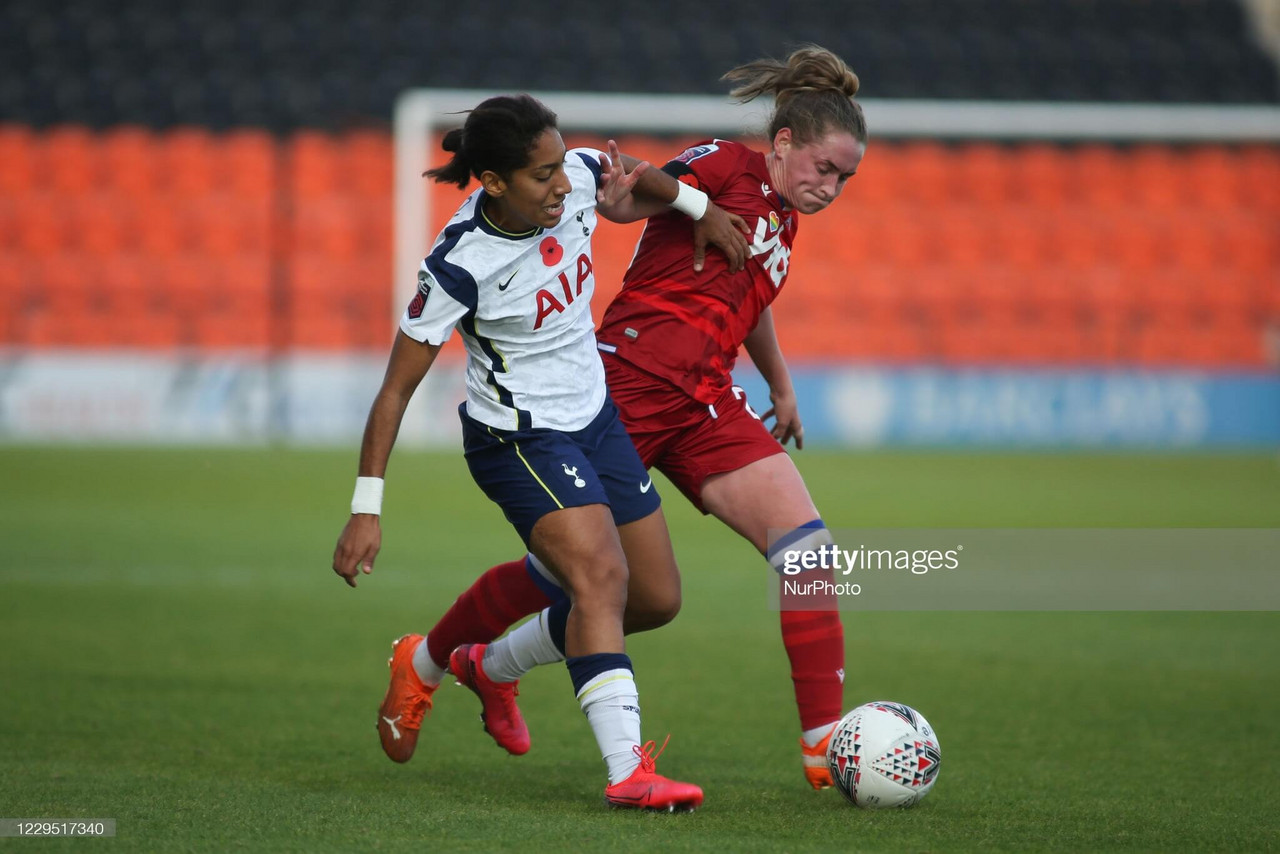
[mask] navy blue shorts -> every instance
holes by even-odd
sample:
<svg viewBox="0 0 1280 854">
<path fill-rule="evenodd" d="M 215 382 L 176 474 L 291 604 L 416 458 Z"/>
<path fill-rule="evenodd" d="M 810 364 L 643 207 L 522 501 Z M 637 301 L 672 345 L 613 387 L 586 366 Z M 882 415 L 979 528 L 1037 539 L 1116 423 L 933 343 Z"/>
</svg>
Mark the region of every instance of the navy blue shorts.
<svg viewBox="0 0 1280 854">
<path fill-rule="evenodd" d="M 586 428 L 572 433 L 542 428 L 508 431 L 490 427 L 468 416 L 464 404 L 458 407 L 463 431 L 464 455 L 474 480 L 494 503 L 498 504 L 527 546 L 534 524 L 546 514 L 562 508 L 598 504 L 610 506 L 615 525 L 621 526 L 648 516 L 660 506 L 659 496 L 618 416 L 618 410 L 608 398 L 600 412 Z"/>
</svg>

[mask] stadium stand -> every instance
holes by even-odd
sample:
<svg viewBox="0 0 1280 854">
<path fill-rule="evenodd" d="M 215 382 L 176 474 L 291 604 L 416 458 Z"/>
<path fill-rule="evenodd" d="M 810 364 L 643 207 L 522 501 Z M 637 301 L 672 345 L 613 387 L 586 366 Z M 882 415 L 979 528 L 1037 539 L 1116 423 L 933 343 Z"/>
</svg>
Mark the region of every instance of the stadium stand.
<svg viewBox="0 0 1280 854">
<path fill-rule="evenodd" d="M 0 344 L 38 347 L 383 350 L 391 333 L 391 141 L 387 123 L 395 93 L 417 85 L 546 89 L 718 92 L 718 74 L 739 61 L 816 39 L 852 60 L 869 96 L 1050 100 L 1277 103 L 1277 69 L 1251 38 L 1239 3 L 1214 0 L 981 0 L 828 1 L 761 6 L 748 16 L 726 0 L 689 4 L 658 0 L 598 25 L 598 6 L 566 0 L 560 17 L 514 14 L 495 0 L 407 5 L 391 0 L 208 4 L 130 0 L 108 6 L 77 0 L 54 7 L 29 0 L 11 0 L 0 15 Z M 1280 153 L 1276 145 L 1118 145 L 875 140 L 844 201 L 802 224 L 799 241 L 825 251 L 799 252 L 777 325 L 792 358 L 1042 365 L 1115 364 L 1267 367 L 1266 337 L 1280 327 Z M 639 228 L 602 229 L 597 246 L 601 300 L 614 291 Z M 621 139 L 624 151 L 661 162 L 683 142 L 638 136 Z M 438 187 L 436 211 L 452 211 L 460 194 Z"/>
</svg>

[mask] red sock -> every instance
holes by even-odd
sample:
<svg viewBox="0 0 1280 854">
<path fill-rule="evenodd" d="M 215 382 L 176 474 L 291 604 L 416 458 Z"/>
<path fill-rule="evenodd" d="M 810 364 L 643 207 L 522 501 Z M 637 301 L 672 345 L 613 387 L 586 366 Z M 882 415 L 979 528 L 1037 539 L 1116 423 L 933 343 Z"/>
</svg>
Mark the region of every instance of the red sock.
<svg viewBox="0 0 1280 854">
<path fill-rule="evenodd" d="M 791 665 L 795 693 L 802 729 L 812 729 L 840 719 L 843 715 L 844 639 L 839 612 L 834 611 L 781 611 L 781 624 L 783 640 Z"/>
<path fill-rule="evenodd" d="M 494 640 L 519 619 L 538 612 L 551 604 L 551 600 L 536 584 L 525 567 L 525 558 L 491 567 L 462 594 L 427 634 L 428 652 L 437 665 L 447 669 L 450 653 L 462 643 L 487 643 Z"/>
</svg>

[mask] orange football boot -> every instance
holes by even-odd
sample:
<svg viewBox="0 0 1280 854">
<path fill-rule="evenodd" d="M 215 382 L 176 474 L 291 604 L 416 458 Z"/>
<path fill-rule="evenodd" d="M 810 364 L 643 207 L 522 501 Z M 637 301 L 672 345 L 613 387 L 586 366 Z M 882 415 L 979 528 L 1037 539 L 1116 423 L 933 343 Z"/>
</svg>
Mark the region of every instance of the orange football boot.
<svg viewBox="0 0 1280 854">
<path fill-rule="evenodd" d="M 425 642 L 422 635 L 408 634 L 393 642 L 393 656 L 389 659 L 390 683 L 378 713 L 377 727 L 383 750 L 390 759 L 399 763 L 407 762 L 413 755 L 424 715 L 432 709 L 432 695 L 438 686 L 428 687 L 421 681 L 412 665 L 413 655 L 419 644 Z"/>
<path fill-rule="evenodd" d="M 811 748 L 801 738 L 803 768 L 806 779 L 813 789 L 819 790 L 834 786 L 827 758 L 827 752 L 831 737 L 835 729 L 834 723 L 827 735 Z"/>
</svg>

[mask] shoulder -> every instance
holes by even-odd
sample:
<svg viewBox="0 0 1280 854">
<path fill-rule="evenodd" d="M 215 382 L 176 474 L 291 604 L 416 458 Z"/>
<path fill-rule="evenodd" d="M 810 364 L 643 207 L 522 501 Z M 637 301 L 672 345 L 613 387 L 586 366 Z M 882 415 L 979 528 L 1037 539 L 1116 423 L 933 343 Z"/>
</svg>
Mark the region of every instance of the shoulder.
<svg viewBox="0 0 1280 854">
<path fill-rule="evenodd" d="M 721 163 L 725 162 L 738 163 L 762 156 L 752 149 L 739 142 L 717 138 L 698 142 L 686 149 L 672 161 L 689 165 L 697 161 L 703 161 Z"/>
<path fill-rule="evenodd" d="M 475 306 L 477 295 L 476 279 L 485 277 L 485 268 L 494 264 L 494 255 L 488 238 L 477 226 L 474 216 L 457 216 L 441 233 L 431 251 L 422 264 L 419 276 L 421 286 L 424 273 L 455 300 L 466 305 Z M 474 199 L 470 199 L 458 213 L 474 207 Z"/>
<path fill-rule="evenodd" d="M 601 180 L 601 168 L 600 159 L 602 152 L 596 149 L 584 147 L 567 150 L 565 157 L 565 169 L 575 189 L 589 181 L 593 192 L 598 188 Z"/>
</svg>

